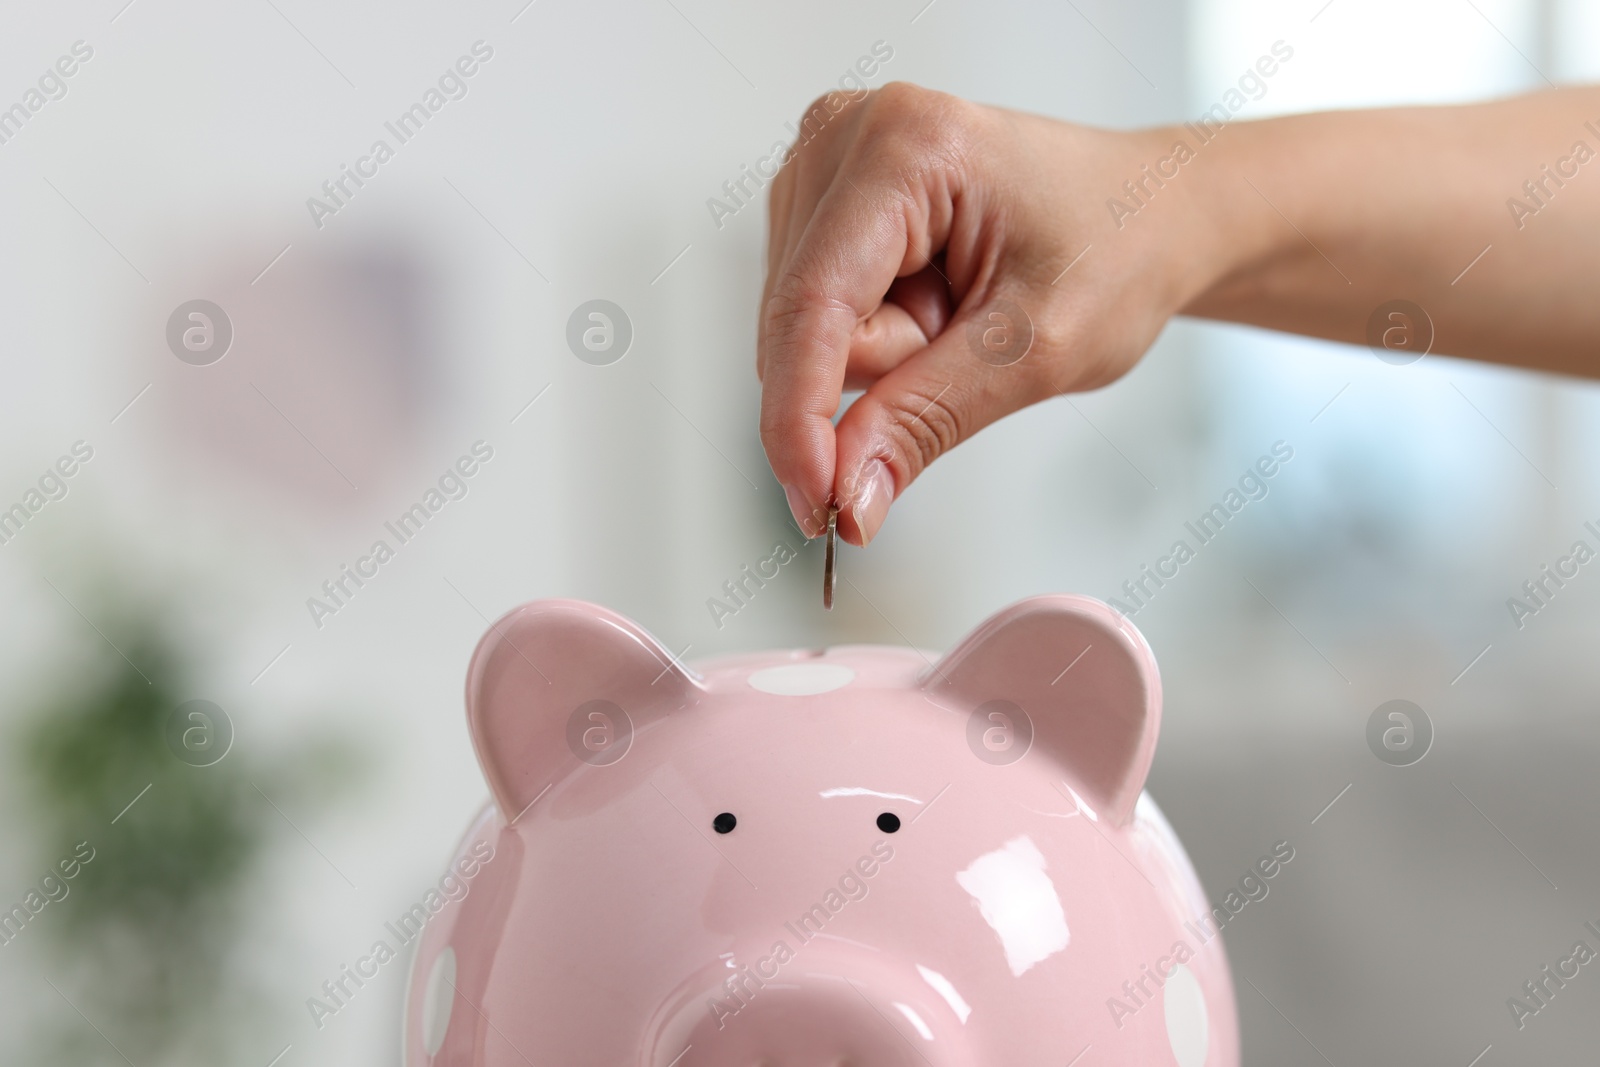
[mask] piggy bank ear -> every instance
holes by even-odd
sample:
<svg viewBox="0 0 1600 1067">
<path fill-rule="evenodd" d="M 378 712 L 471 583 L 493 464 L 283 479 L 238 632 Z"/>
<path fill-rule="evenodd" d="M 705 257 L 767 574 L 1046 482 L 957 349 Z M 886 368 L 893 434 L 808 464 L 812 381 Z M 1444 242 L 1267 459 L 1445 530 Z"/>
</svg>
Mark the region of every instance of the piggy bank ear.
<svg viewBox="0 0 1600 1067">
<path fill-rule="evenodd" d="M 923 675 L 922 687 L 936 703 L 969 713 L 988 708 L 969 722 L 968 741 L 986 761 L 1004 764 L 1020 758 L 1052 760 L 1070 785 L 1094 811 L 1118 825 L 1126 823 L 1142 790 L 1154 752 L 1160 717 L 1160 680 L 1152 653 L 1133 625 L 1103 602 L 1084 597 L 1060 595 L 1032 598 L 1013 605 L 987 620 Z M 1015 744 L 1022 756 L 1006 754 L 1005 746 Z"/>
<path fill-rule="evenodd" d="M 637 730 L 692 701 L 701 691 L 697 680 L 651 636 L 630 620 L 597 606 L 572 600 L 545 600 L 522 605 L 496 621 L 478 645 L 469 668 L 466 695 L 467 715 L 475 749 L 495 800 L 508 823 L 514 820 L 552 784 L 583 766 L 606 767 L 625 757 Z"/>
</svg>

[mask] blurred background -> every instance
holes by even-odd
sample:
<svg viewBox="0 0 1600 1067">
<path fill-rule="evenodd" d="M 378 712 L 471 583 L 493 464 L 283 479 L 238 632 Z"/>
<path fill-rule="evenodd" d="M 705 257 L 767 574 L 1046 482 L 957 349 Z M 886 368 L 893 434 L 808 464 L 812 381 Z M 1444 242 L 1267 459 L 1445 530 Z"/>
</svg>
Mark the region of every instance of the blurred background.
<svg viewBox="0 0 1600 1067">
<path fill-rule="evenodd" d="M 1479 99 L 1600 77 L 1600 14 L 1588 0 L 1116 0 L 749 5 L 713 0 L 312 4 L 304 0 L 100 0 L 7 8 L 0 40 L 0 105 L 29 111 L 0 128 L 0 507 L 27 513 L 0 529 L 0 908 L 29 914 L 0 938 L 0 1056 L 10 1063 L 394 1064 L 404 966 L 392 966 L 319 1031 L 303 1004 L 429 886 L 485 793 L 460 713 L 465 663 L 488 620 L 531 597 L 584 597 L 628 614 L 689 658 L 736 650 L 867 641 L 945 648 L 1005 603 L 1046 590 L 1114 597 L 1279 440 L 1294 450 L 1269 487 L 1135 616 L 1164 668 L 1165 726 L 1151 784 L 1215 900 L 1280 839 L 1297 858 L 1228 929 L 1248 1064 L 1546 1064 L 1594 1057 L 1600 986 L 1587 970 L 1520 1031 L 1505 1002 L 1600 920 L 1598 576 L 1586 568 L 1519 629 L 1505 603 L 1600 521 L 1600 389 L 1432 356 L 1397 366 L 1367 350 L 1182 320 L 1124 382 L 1024 412 L 958 449 L 909 490 L 870 550 L 844 549 L 837 610 L 819 610 L 820 549 L 802 546 L 759 448 L 752 338 L 764 260 L 765 200 L 738 206 L 723 191 L 864 55 L 891 52 L 869 84 L 904 79 L 997 104 L 1115 128 L 1186 120 L 1210 106 L 1279 39 L 1295 54 L 1240 115 Z M 1426 759 L 1396 767 L 1367 742 L 1375 708 L 1411 700 L 1432 724 Z M 707 600 L 781 541 L 801 555 L 747 605 L 719 620 Z M 449 70 L 469 68 L 420 131 L 387 130 Z M 611 349 L 574 351 L 594 300 L 610 301 Z M 388 529 L 419 502 L 436 514 L 402 540 Z M 360 563 L 381 538 L 394 556 Z M 381 137 L 393 157 L 362 163 Z"/>
</svg>

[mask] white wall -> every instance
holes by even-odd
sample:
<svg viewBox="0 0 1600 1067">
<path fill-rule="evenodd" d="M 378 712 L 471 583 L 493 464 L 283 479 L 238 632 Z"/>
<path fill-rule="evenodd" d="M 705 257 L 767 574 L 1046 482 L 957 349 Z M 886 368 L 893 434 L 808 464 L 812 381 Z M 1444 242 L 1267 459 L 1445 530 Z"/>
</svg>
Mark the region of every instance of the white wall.
<svg viewBox="0 0 1600 1067">
<path fill-rule="evenodd" d="M 1360 350 L 1179 322 L 1127 380 L 1093 395 L 1048 403 L 982 433 L 916 484 L 869 551 L 845 550 L 839 610 L 820 612 L 814 547 L 751 607 L 718 629 L 704 600 L 791 530 L 757 442 L 753 340 L 765 218 L 755 205 L 716 228 L 704 203 L 878 39 L 895 48 L 883 74 L 1003 105 L 1116 127 L 1188 118 L 1278 36 L 1298 51 L 1258 111 L 1471 99 L 1538 82 L 1485 16 L 1555 74 L 1590 75 L 1595 41 L 1585 5 L 1561 4 L 1557 57 L 1545 57 L 1535 5 L 1503 0 L 1401 3 L 1295 3 L 1214 2 L 808 5 L 491 3 L 225 6 L 115 0 L 88 8 L 12 10 L 0 35 L 1 103 L 78 38 L 95 56 L 0 155 L 0 318 L 6 328 L 0 406 L 0 501 L 9 502 L 74 439 L 92 439 L 98 453 L 71 490 L 0 552 L 0 672 L 14 713 L 54 683 L 42 670 L 64 646 L 107 650 L 47 583 L 86 590 L 95 563 L 119 568 L 179 605 L 203 654 L 203 694 L 229 708 L 248 747 L 331 723 L 360 737 L 376 773 L 330 811 L 283 801 L 359 891 L 294 835 L 276 850 L 240 951 L 260 960 L 297 1064 L 390 1063 L 400 987 L 396 976 L 319 1034 L 300 1003 L 429 881 L 484 791 L 461 723 L 460 683 L 485 619 L 535 596 L 584 596 L 630 614 L 691 658 L 732 649 L 868 640 L 944 647 L 1007 601 L 1049 589 L 1110 596 L 1279 437 L 1298 451 L 1269 496 L 1138 619 L 1164 664 L 1169 705 L 1154 786 L 1211 887 L 1224 885 L 1275 837 L 1290 836 L 1307 860 L 1231 944 L 1239 972 L 1283 992 L 1282 1007 L 1338 1062 L 1402 1062 L 1386 1048 L 1416 1048 L 1462 1064 L 1506 1028 L 1496 1012 L 1544 951 L 1539 935 L 1485 949 L 1437 924 L 1545 914 L 1553 901 L 1448 785 L 1471 792 L 1510 837 L 1559 872 L 1563 900 L 1594 899 L 1594 860 L 1571 843 L 1591 828 L 1596 793 L 1576 771 L 1555 778 L 1547 761 L 1596 747 L 1589 714 L 1596 588 L 1576 587 L 1528 633 L 1509 628 L 1502 601 L 1600 508 L 1592 442 L 1595 388 L 1430 359 L 1401 373 Z M 349 606 L 315 629 L 304 602 L 479 438 L 496 458 Z M 319 230 L 304 203 L 478 38 L 496 50 L 469 87 Z M 1409 777 L 1372 759 L 1360 733 L 1372 707 L 1400 695 L 1436 711 L 1440 748 Z M 201 295 L 227 308 L 239 332 L 233 352 L 209 369 L 179 364 L 162 340 L 173 307 Z M 636 331 L 629 355 L 609 368 L 579 363 L 563 342 L 568 313 L 597 296 L 624 306 Z M 1306 1058 L 1291 1031 L 1241 984 L 1249 1063 Z M 0 899 L 30 871 L 27 796 L 8 797 L 0 848 Z M 38 972 L 0 954 L 1 1013 L 47 1000 Z M 1429 985 L 1422 1024 L 1389 1014 L 1419 969 L 1471 975 L 1480 986 Z M 1552 1055 L 1570 1046 L 1588 994 L 1530 1040 Z M 1343 830 L 1307 820 L 1348 781 Z M 1401 909 L 1420 925 L 1401 940 L 1371 910 Z M 1486 643 L 1495 649 L 1457 685 L 1450 681 Z M 1563 740 L 1507 747 L 1507 730 Z M 1545 807 L 1518 799 L 1542 781 Z"/>
</svg>

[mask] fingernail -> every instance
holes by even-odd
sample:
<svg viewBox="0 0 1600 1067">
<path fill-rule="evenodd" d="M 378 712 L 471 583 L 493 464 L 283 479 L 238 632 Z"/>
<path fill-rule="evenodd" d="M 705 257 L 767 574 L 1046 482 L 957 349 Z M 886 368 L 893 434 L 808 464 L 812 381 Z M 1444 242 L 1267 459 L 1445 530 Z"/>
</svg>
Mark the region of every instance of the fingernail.
<svg viewBox="0 0 1600 1067">
<path fill-rule="evenodd" d="M 813 510 L 802 493 L 794 486 L 784 484 L 783 488 L 790 509 L 803 535 L 810 539 L 818 535 L 819 530 Z"/>
<path fill-rule="evenodd" d="M 886 464 L 880 460 L 872 460 L 864 465 L 857 477 L 857 484 L 861 486 L 851 506 L 855 522 L 862 535 L 864 545 L 872 540 L 882 526 L 894 497 L 894 479 Z"/>
</svg>

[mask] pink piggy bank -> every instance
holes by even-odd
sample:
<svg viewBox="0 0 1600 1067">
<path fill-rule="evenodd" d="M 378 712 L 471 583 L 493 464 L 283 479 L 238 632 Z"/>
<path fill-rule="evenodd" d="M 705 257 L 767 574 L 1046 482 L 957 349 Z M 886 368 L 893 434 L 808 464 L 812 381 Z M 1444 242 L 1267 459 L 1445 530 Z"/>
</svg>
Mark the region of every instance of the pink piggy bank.
<svg viewBox="0 0 1600 1067">
<path fill-rule="evenodd" d="M 1143 788 L 1158 734 L 1161 686 L 1151 651 L 1133 626 L 1101 601 L 1044 595 L 997 613 L 936 662 L 909 648 L 862 646 L 725 656 L 687 667 L 633 622 L 581 601 L 534 601 L 497 620 L 472 657 L 465 696 L 471 735 L 494 800 L 470 829 L 451 866 L 461 886 L 418 937 L 405 1015 L 405 1067 L 1100 1067 L 1107 1065 L 1235 1067 L 1239 1060 L 1235 1004 L 1225 954 L 1194 871 L 1174 834 Z"/>
</svg>

